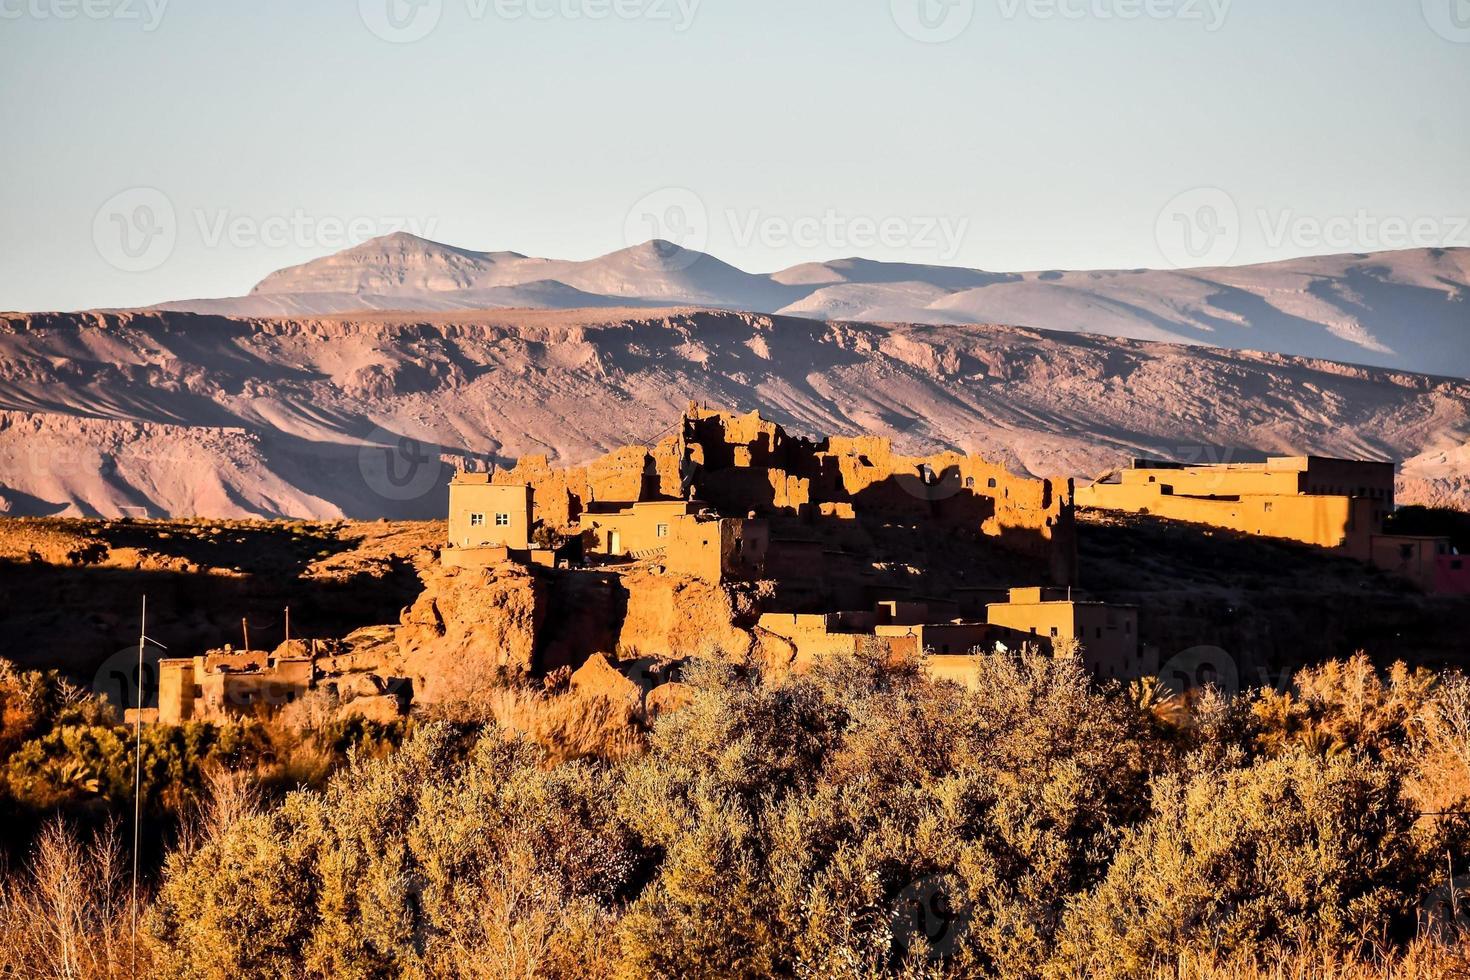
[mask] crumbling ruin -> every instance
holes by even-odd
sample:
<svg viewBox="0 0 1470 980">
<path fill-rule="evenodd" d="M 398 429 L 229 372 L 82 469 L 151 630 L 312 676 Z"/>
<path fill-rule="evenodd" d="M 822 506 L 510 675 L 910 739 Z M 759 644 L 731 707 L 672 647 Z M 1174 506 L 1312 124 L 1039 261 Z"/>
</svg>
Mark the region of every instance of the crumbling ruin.
<svg viewBox="0 0 1470 980">
<path fill-rule="evenodd" d="M 274 655 L 166 661 L 164 720 L 215 716 L 230 706 L 287 700 L 323 684 L 385 697 L 387 686 L 426 702 L 477 698 L 509 676 L 577 671 L 583 685 L 612 665 L 673 664 L 696 655 L 752 660 L 772 670 L 801 670 L 823 657 L 866 651 L 892 656 L 924 656 L 936 674 L 964 682 L 976 655 L 1004 641 L 1047 649 L 1063 641 L 1087 644 L 1100 674 L 1117 677 L 1140 670 L 1134 612 L 1040 592 L 1074 585 L 1077 558 L 1071 483 L 1021 477 L 974 454 L 903 455 L 877 437 L 799 438 L 754 413 L 736 415 L 690 406 L 668 436 L 652 446 L 623 447 L 580 467 L 556 469 L 544 457 L 523 458 L 512 470 L 458 474 L 451 484 L 448 523 L 438 565 L 423 571 L 425 589 L 393 630 L 366 647 L 278 650 Z M 1105 644 L 1094 621 L 1129 625 Z M 1033 603 L 1006 590 L 1031 585 Z"/>
</svg>

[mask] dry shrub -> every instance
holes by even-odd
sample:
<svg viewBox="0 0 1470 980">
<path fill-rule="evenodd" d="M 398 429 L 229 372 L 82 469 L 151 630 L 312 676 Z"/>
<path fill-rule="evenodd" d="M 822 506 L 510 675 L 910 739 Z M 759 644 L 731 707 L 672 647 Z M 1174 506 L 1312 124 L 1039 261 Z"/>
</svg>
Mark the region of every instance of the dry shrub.
<svg viewBox="0 0 1470 980">
<path fill-rule="evenodd" d="M 334 689 L 324 686 L 309 691 L 282 707 L 273 719 L 282 728 L 302 732 L 316 731 L 326 729 L 336 720 L 342 703 Z"/>
<path fill-rule="evenodd" d="M 1413 746 L 1414 766 L 1406 788 L 1424 812 L 1470 811 L 1470 678 L 1454 672 L 1446 677 L 1421 709 L 1417 721 L 1421 736 Z"/>
<path fill-rule="evenodd" d="M 1383 952 L 1362 956 L 1346 956 L 1331 952 L 1305 952 L 1282 947 L 1224 958 L 1212 955 L 1179 957 L 1178 962 L 1147 974 L 1149 980 L 1385 980 L 1462 980 L 1470 976 L 1470 935 L 1461 935 L 1449 941 L 1416 940 L 1401 952 Z"/>
<path fill-rule="evenodd" d="M 160 949 L 158 973 L 164 977 L 396 976 L 595 976 L 601 972 L 609 908 L 625 898 L 645 859 L 611 807 L 617 791 L 610 771 L 580 762 L 546 771 L 532 746 L 488 734 L 465 753 L 447 726 L 421 728 L 395 755 L 377 759 L 356 758 L 320 792 L 296 792 L 274 810 L 241 816 L 221 835 L 170 857 L 163 886 L 148 921 Z"/>
<path fill-rule="evenodd" d="M 772 678 L 725 663 L 692 664 L 683 675 L 692 702 L 639 735 L 629 706 L 518 686 L 479 708 L 497 721 L 485 730 L 426 722 L 393 754 L 359 752 L 318 791 L 299 791 L 269 809 L 229 802 L 195 847 L 174 852 L 149 920 L 162 977 L 746 977 L 1229 978 L 1357 980 L 1391 968 L 1398 977 L 1452 976 L 1462 965 L 1449 932 L 1416 934 L 1416 912 L 1448 875 L 1467 871 L 1447 822 L 1423 822 L 1403 788 L 1428 779 L 1422 759 L 1462 768 L 1470 715 L 1458 679 L 1425 688 L 1414 673 L 1375 675 L 1352 662 L 1307 675 L 1288 703 L 1207 692 L 1179 704 L 1152 688 L 1098 687 L 1076 656 L 985 657 L 976 691 L 929 681 L 915 665 L 862 654 L 822 664 L 806 675 Z"/>
<path fill-rule="evenodd" d="M 1301 751 L 1239 769 L 1212 769 L 1161 778 L 1154 787 L 1153 815 L 1125 838 L 1098 889 L 1077 899 L 1069 910 L 1061 948 L 1066 957 L 1090 976 L 1131 978 L 1185 954 L 1242 956 L 1282 942 L 1288 948 L 1356 955 L 1376 941 L 1412 930 L 1423 884 L 1433 876 L 1431 842 L 1414 834 L 1416 814 L 1401 795 L 1395 774 L 1383 764 L 1343 754 L 1322 758 Z"/>
<path fill-rule="evenodd" d="M 636 976 L 863 976 L 932 969 L 918 943 L 895 942 L 895 930 L 907 901 L 944 902 L 961 911 L 962 926 L 943 937 L 953 976 L 1035 977 L 1071 893 L 1101 878 L 1119 823 L 1133 819 L 1143 787 L 1147 754 L 1131 737 L 1126 706 L 1099 695 L 1077 657 L 987 657 L 975 693 L 926 681 L 912 664 L 886 665 L 875 659 L 843 658 L 776 685 L 712 664 L 686 674 L 696 693 L 692 706 L 656 725 L 649 754 L 627 767 L 621 812 L 641 836 L 667 853 L 659 873 L 618 925 L 625 970 Z"/>
<path fill-rule="evenodd" d="M 197 831 L 200 838 L 207 841 L 220 841 L 241 821 L 257 813 L 261 806 L 261 795 L 253 775 L 245 771 L 214 767 L 205 773 L 205 795 L 198 814 Z"/>
<path fill-rule="evenodd" d="M 43 827 L 24 870 L 0 883 L 0 977 L 59 977 L 88 980 L 134 976 L 131 894 L 120 842 L 112 826 L 84 842 L 58 820 Z M 149 966 L 146 943 L 139 943 L 137 966 L 141 972 Z"/>
<path fill-rule="evenodd" d="M 508 733 L 531 740 L 544 751 L 546 765 L 551 766 L 578 759 L 593 757 L 608 760 L 626 759 L 642 751 L 643 741 L 634 707 L 630 704 L 595 695 L 584 695 L 572 690 L 554 695 L 527 688 L 511 688 L 498 690 L 488 698 L 488 710 L 495 723 Z"/>
<path fill-rule="evenodd" d="M 1386 681 L 1365 654 L 1360 652 L 1345 661 L 1333 661 L 1298 672 L 1294 679 L 1295 692 L 1261 692 L 1252 708 L 1261 727 L 1260 745 L 1266 752 L 1288 752 L 1293 745 L 1303 745 L 1320 752 L 1359 750 L 1381 757 L 1414 742 L 1421 733 L 1420 722 L 1435 685 L 1435 675 L 1424 669 L 1411 670 L 1401 662 L 1390 667 Z"/>
</svg>

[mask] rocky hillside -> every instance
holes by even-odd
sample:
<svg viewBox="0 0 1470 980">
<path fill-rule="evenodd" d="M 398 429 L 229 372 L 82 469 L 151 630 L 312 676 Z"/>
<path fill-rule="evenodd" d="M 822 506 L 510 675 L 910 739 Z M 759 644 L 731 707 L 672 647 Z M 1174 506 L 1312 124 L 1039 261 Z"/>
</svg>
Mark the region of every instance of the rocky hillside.
<svg viewBox="0 0 1470 980">
<path fill-rule="evenodd" d="M 163 303 L 161 309 L 242 316 L 294 316 L 374 310 L 460 310 L 692 305 L 842 320 L 963 324 L 1010 323 L 1044 329 L 1292 354 L 1470 378 L 1470 249 L 1421 249 L 1301 258 L 1252 266 L 1179 270 L 1051 271 L 1009 273 L 851 258 L 799 266 L 769 274 L 749 274 L 705 253 L 656 240 L 581 262 L 530 257 L 514 252 L 477 252 L 397 233 L 267 276 L 245 297 Z"/>
<path fill-rule="evenodd" d="M 989 326 L 875 325 L 712 311 L 628 310 L 387 315 L 257 320 L 171 313 L 7 315 L 0 318 L 0 498 L 11 515 L 433 517 L 443 514 L 450 466 L 503 464 L 536 452 L 573 464 L 623 444 L 651 442 L 674 422 L 690 399 L 739 410 L 759 409 L 794 432 L 891 434 L 904 452 L 950 447 L 979 451 L 1037 475 L 1095 475 L 1137 453 L 1192 460 L 1244 458 L 1266 452 L 1315 452 L 1414 461 L 1404 483 L 1415 499 L 1465 501 L 1470 433 L 1470 383 L 1296 358 Z"/>
</svg>

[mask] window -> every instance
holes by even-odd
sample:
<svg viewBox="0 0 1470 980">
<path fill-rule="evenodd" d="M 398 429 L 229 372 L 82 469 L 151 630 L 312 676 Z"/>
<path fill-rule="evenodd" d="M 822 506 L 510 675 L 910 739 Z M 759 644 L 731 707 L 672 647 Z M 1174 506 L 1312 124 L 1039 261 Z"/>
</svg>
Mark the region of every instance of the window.
<svg viewBox="0 0 1470 980">
<path fill-rule="evenodd" d="M 1274 506 L 1272 502 L 1264 502 L 1264 508 L 1265 512 L 1272 512 Z"/>
<path fill-rule="evenodd" d="M 1059 637 L 1059 628 L 1055 626 L 1050 628 L 1050 635 L 1053 637 Z"/>
<path fill-rule="evenodd" d="M 665 523 L 656 524 L 656 536 L 659 538 L 666 538 L 669 534 L 669 525 Z"/>
<path fill-rule="evenodd" d="M 510 514 L 506 513 L 497 513 L 495 516 L 495 525 L 498 527 L 508 527 L 511 523 Z"/>
<path fill-rule="evenodd" d="M 470 525 L 473 527 L 480 527 L 485 525 L 485 514 L 481 513 L 472 513 L 470 516 Z"/>
<path fill-rule="evenodd" d="M 993 489 L 997 487 L 997 479 L 992 477 L 988 479 L 987 484 L 988 488 Z"/>
<path fill-rule="evenodd" d="M 1102 639 L 1103 631 L 1102 627 L 1097 627 L 1095 630 L 1095 635 L 1097 639 Z"/>
<path fill-rule="evenodd" d="M 1412 544 L 1404 544 L 1400 546 L 1400 556 L 1402 560 L 1409 560 L 1413 558 L 1414 548 Z"/>
<path fill-rule="evenodd" d="M 975 485 L 975 481 L 973 477 L 967 477 L 965 481 L 965 487 L 968 489 L 973 489 Z"/>
</svg>

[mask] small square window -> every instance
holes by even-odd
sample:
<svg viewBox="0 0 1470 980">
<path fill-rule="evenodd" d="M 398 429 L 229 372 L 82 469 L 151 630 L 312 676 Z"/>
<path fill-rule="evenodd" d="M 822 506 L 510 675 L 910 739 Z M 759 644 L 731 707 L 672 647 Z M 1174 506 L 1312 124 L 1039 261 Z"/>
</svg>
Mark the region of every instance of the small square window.
<svg viewBox="0 0 1470 980">
<path fill-rule="evenodd" d="M 1053 637 L 1059 637 L 1059 628 L 1054 626 L 1050 628 L 1050 635 Z"/>
<path fill-rule="evenodd" d="M 507 513 L 497 513 L 495 516 L 495 524 L 499 527 L 508 527 L 511 523 L 510 515 Z"/>
<path fill-rule="evenodd" d="M 486 521 L 485 513 L 472 513 L 470 516 L 470 525 L 473 527 L 480 527 L 485 525 Z"/>
<path fill-rule="evenodd" d="M 669 536 L 669 525 L 664 523 L 656 524 L 656 536 L 659 538 L 665 538 Z"/>
</svg>

